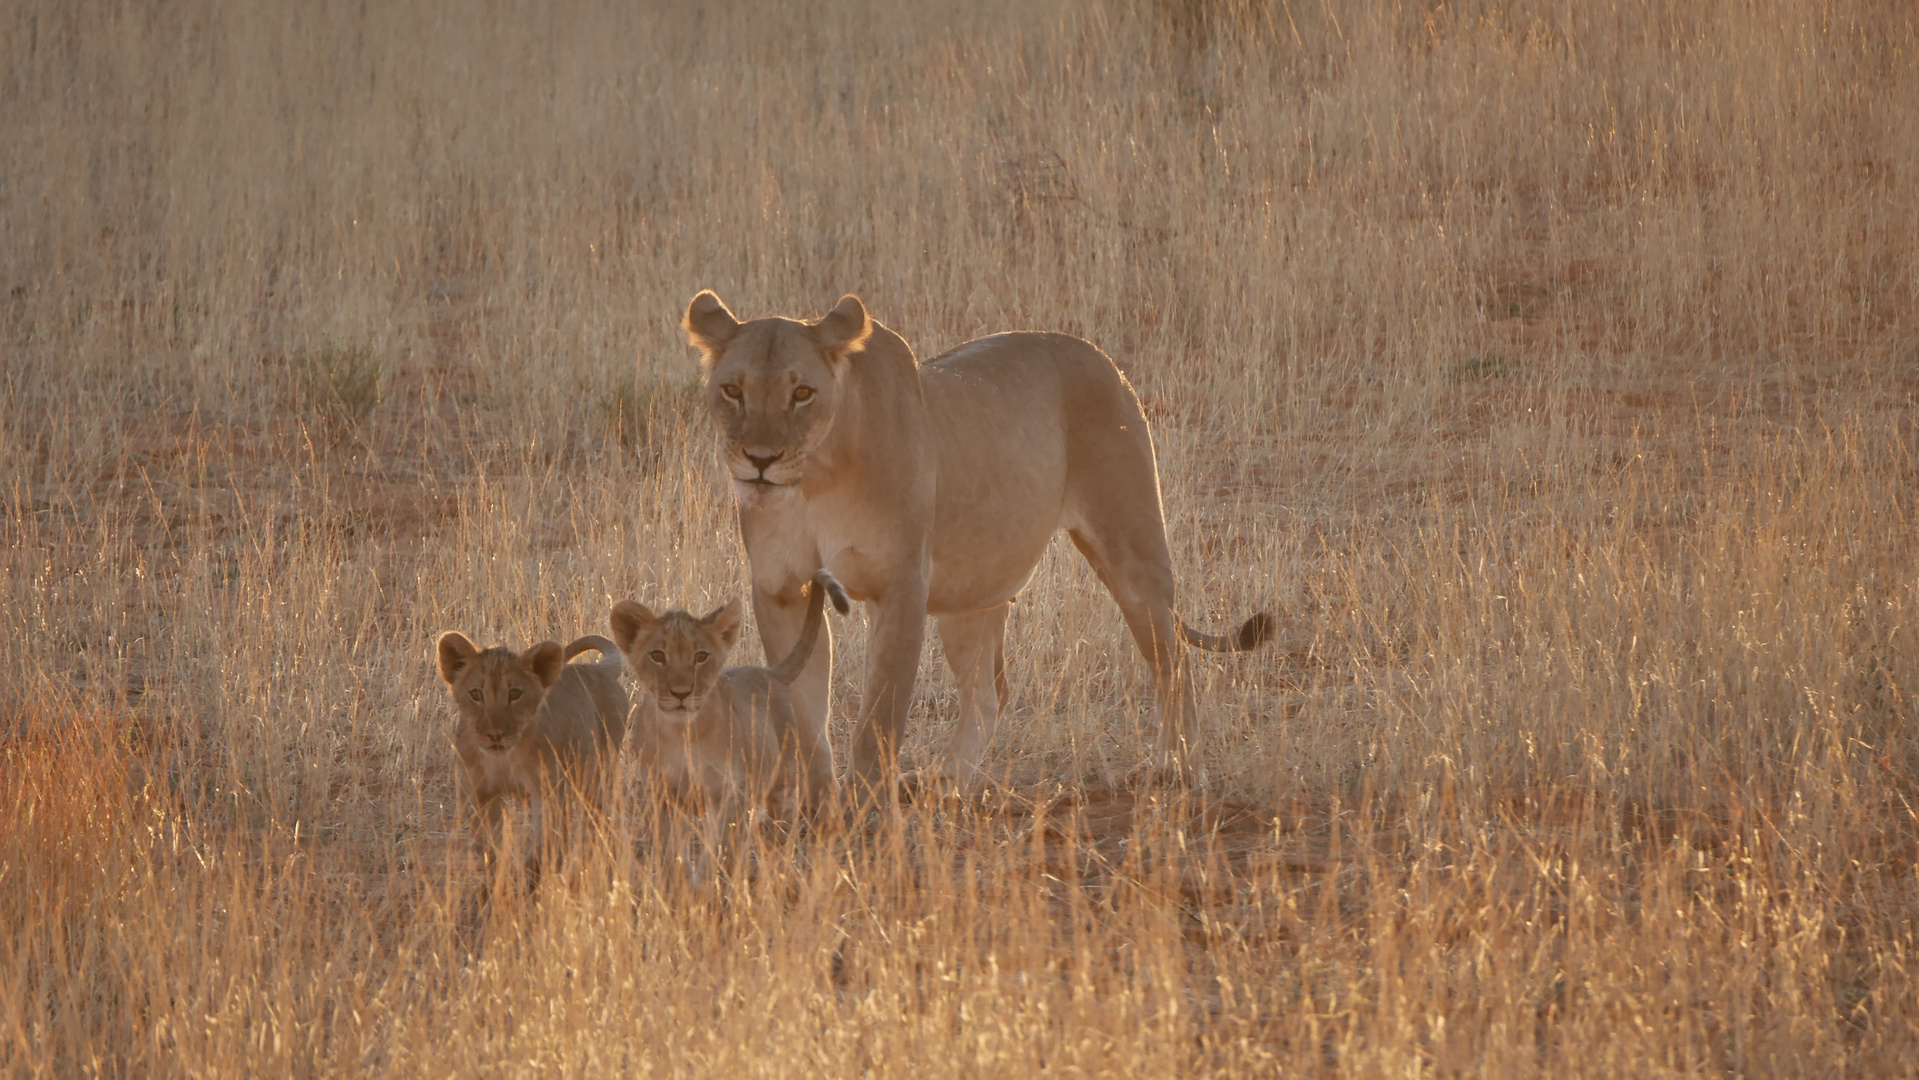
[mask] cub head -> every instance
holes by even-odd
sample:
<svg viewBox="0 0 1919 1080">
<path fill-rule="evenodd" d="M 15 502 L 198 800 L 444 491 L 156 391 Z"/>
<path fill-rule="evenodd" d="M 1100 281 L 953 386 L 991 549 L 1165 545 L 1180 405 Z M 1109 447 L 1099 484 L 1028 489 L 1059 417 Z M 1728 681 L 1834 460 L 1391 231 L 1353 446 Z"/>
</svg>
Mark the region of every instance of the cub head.
<svg viewBox="0 0 1919 1080">
<path fill-rule="evenodd" d="M 537 714 L 545 697 L 560 675 L 565 662 L 562 647 L 553 641 L 544 642 L 519 655 L 501 646 L 480 651 L 464 634 L 450 630 L 438 640 L 437 653 L 440 673 L 451 693 L 461 726 L 476 735 L 483 750 L 503 753 L 514 749 Z"/>
<path fill-rule="evenodd" d="M 798 483 L 807 461 L 831 429 L 850 355 L 862 349 L 874 326 L 859 298 L 847 294 L 830 313 L 811 323 L 772 317 L 741 324 L 712 291 L 702 291 L 690 303 L 682 323 L 690 342 L 702 351 L 706 403 L 723 437 L 724 459 L 737 484 L 759 493 Z"/>
<path fill-rule="evenodd" d="M 660 714 L 669 722 L 690 723 L 718 680 L 741 629 L 741 606 L 737 598 L 700 619 L 678 609 L 657 616 L 635 600 L 623 600 L 613 607 L 610 618 L 613 637 L 642 690 L 655 696 Z"/>
</svg>

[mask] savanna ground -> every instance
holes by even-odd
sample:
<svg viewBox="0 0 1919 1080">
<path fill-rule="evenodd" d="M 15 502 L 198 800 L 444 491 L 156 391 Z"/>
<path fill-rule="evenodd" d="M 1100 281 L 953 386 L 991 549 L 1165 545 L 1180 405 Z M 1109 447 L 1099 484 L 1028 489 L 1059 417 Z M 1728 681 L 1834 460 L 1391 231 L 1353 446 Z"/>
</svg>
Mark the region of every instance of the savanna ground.
<svg viewBox="0 0 1919 1080">
<path fill-rule="evenodd" d="M 1914 488 L 1919 354 L 1919 40 L 1910 4 L 1195 2 L 773 5 L 22 3 L 0 11 L 0 499 L 0 1070 L 31 1075 L 786 1074 L 1843 1075 L 1905 1073 L 1919 1057 Z M 990 757 L 1009 785 L 975 810 L 916 808 L 866 834 L 764 849 L 753 881 L 696 904 L 661 896 L 659 865 L 615 841 L 573 885 L 495 912 L 477 958 L 458 946 L 457 910 L 473 884 L 432 641 L 446 627 L 517 646 L 601 629 L 614 598 L 711 605 L 745 590 L 744 560 L 676 315 L 706 285 L 745 314 L 815 314 L 853 290 L 925 356 L 1001 328 L 1067 329 L 1101 343 L 1135 380 L 1154 424 L 1186 616 L 1205 626 L 1271 609 L 1283 639 L 1250 657 L 1200 660 L 1207 783 L 1190 796 L 1123 785 L 1144 754 L 1146 675 L 1109 599 L 1065 544 L 1051 551 L 1012 618 L 1013 706 Z M 951 688 L 930 647 L 908 755 L 925 753 L 952 720 Z M 858 620 L 843 624 L 835 696 L 840 733 L 858 692 Z"/>
</svg>

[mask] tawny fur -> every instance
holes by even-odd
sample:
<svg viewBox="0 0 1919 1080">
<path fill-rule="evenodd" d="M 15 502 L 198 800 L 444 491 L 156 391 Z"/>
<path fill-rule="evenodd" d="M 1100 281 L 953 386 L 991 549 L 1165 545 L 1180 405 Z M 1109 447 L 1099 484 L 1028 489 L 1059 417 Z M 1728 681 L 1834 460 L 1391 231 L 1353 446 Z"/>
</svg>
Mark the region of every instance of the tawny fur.
<svg viewBox="0 0 1919 1080">
<path fill-rule="evenodd" d="M 609 616 L 613 635 L 639 688 L 630 718 L 637 759 L 649 778 L 683 806 L 706 811 L 719 835 L 729 842 L 753 810 L 766 809 L 790 821 L 815 809 L 836 790 L 825 727 L 810 724 L 794 706 L 790 685 L 807 664 L 824 624 L 824 602 L 828 597 L 842 614 L 850 607 L 839 583 L 823 570 L 813 576 L 802 634 L 787 656 L 776 667 L 725 666 L 741 627 L 741 605 L 735 600 L 699 619 L 680 609 L 657 615 L 632 599 L 618 602 Z"/>
<path fill-rule="evenodd" d="M 618 783 L 619 751 L 627 722 L 628 698 L 618 679 L 622 660 L 613 642 L 596 634 L 581 637 L 564 648 L 550 640 L 519 654 L 501 646 L 480 650 L 464 634 L 450 630 L 439 638 L 437 653 L 440 673 L 450 692 L 458 718 L 453 743 L 465 770 L 479 830 L 476 841 L 490 857 L 498 851 L 506 799 L 525 799 L 532 805 L 532 830 L 525 856 L 530 885 L 537 883 L 543 849 L 553 850 L 548 828 L 574 824 L 572 810 L 584 807 L 603 814 Z M 562 821 L 550 821 L 544 812 L 549 799 L 562 800 Z M 571 657 L 593 649 L 602 654 L 596 663 L 568 664 Z"/>
<path fill-rule="evenodd" d="M 853 742 L 852 774 L 870 784 L 895 766 L 929 613 L 933 616 L 958 683 L 960 716 L 940 770 L 962 783 L 977 772 L 1006 698 L 1004 630 L 1009 604 L 1028 580 L 1053 534 L 1064 528 L 1112 594 L 1153 673 L 1161 718 L 1155 765 L 1185 773 L 1195 746 L 1197 710 L 1182 643 L 1219 651 L 1255 648 L 1271 633 L 1271 619 L 1258 615 L 1229 637 L 1198 633 L 1174 615 L 1175 593 L 1152 442 L 1137 397 L 1109 357 L 1087 341 L 1059 333 L 1009 333 L 980 338 L 921 366 L 907 344 L 849 295 L 817 322 L 765 317 L 742 325 L 713 293 L 701 292 L 689 305 L 682 325 L 703 355 L 707 405 L 722 434 L 724 460 L 735 481 L 742 535 L 751 563 L 754 609 L 768 655 L 781 655 L 799 638 L 803 608 L 800 587 L 819 566 L 831 570 L 853 598 L 871 604 L 868 677 Z M 796 707 L 812 726 L 827 716 L 831 638 L 796 684 Z"/>
</svg>

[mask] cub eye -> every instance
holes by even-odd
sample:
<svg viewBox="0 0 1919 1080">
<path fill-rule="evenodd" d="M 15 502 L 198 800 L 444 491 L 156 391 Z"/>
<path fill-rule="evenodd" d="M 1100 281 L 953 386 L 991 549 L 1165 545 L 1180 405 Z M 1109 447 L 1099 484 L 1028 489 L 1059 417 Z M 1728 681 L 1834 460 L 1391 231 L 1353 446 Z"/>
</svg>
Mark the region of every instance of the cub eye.
<svg viewBox="0 0 1919 1080">
<path fill-rule="evenodd" d="M 705 663 L 709 658 L 709 653 L 702 651 L 698 651 L 695 655 L 695 663 Z"/>
<path fill-rule="evenodd" d="M 482 691 L 478 688 L 474 688 L 469 691 L 469 696 L 471 700 L 478 702 L 482 700 Z"/>
<path fill-rule="evenodd" d="M 794 389 L 792 397 L 794 402 L 799 403 L 803 403 L 811 399 L 815 396 L 816 392 L 812 387 L 802 385 Z"/>
<path fill-rule="evenodd" d="M 509 701 L 516 701 L 523 695 L 523 691 L 517 687 L 509 690 L 508 697 Z"/>
<path fill-rule="evenodd" d="M 667 657 L 663 650 L 654 650 L 649 655 L 649 659 L 656 664 L 662 664 L 666 663 Z"/>
<path fill-rule="evenodd" d="M 729 400 L 737 402 L 741 400 L 742 393 L 740 387 L 735 384 L 726 384 L 721 387 L 722 394 Z"/>
</svg>

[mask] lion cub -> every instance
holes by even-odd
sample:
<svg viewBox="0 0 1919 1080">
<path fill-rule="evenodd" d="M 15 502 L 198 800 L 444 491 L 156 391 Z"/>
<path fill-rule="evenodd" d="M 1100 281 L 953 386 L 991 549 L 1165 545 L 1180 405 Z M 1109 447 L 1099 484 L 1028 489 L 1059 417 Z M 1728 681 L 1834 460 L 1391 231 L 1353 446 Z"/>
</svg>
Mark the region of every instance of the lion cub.
<svg viewBox="0 0 1919 1080">
<path fill-rule="evenodd" d="M 724 666 L 741 628 L 741 605 L 737 599 L 699 619 L 680 609 L 657 616 L 638 602 L 621 600 L 609 616 L 613 634 L 639 686 L 631 717 L 639 760 L 678 802 L 712 811 L 709 823 L 729 839 L 746 812 L 774 806 L 789 820 L 795 812 L 811 811 L 834 792 L 832 755 L 823 725 L 809 725 L 793 706 L 790 687 L 810 658 L 823 624 L 826 598 L 843 615 L 850 607 L 841 583 L 821 569 L 808 585 L 809 605 L 801 634 L 790 654 L 775 667 Z"/>
<path fill-rule="evenodd" d="M 612 641 L 597 635 L 581 637 L 564 648 L 548 640 L 519 655 L 501 646 L 480 651 L 464 634 L 450 630 L 437 640 L 439 670 L 451 693 L 458 718 L 453 744 L 465 768 L 483 834 L 475 838 L 490 862 L 500 843 L 505 797 L 529 799 L 533 813 L 533 830 L 525 861 L 529 888 L 537 886 L 548 824 L 542 812 L 544 797 L 560 798 L 567 813 L 582 805 L 603 813 L 618 780 L 619 752 L 627 721 L 628 698 L 618 679 L 622 661 Z M 567 664 L 573 656 L 594 649 L 603 657 L 592 664 Z"/>
</svg>

